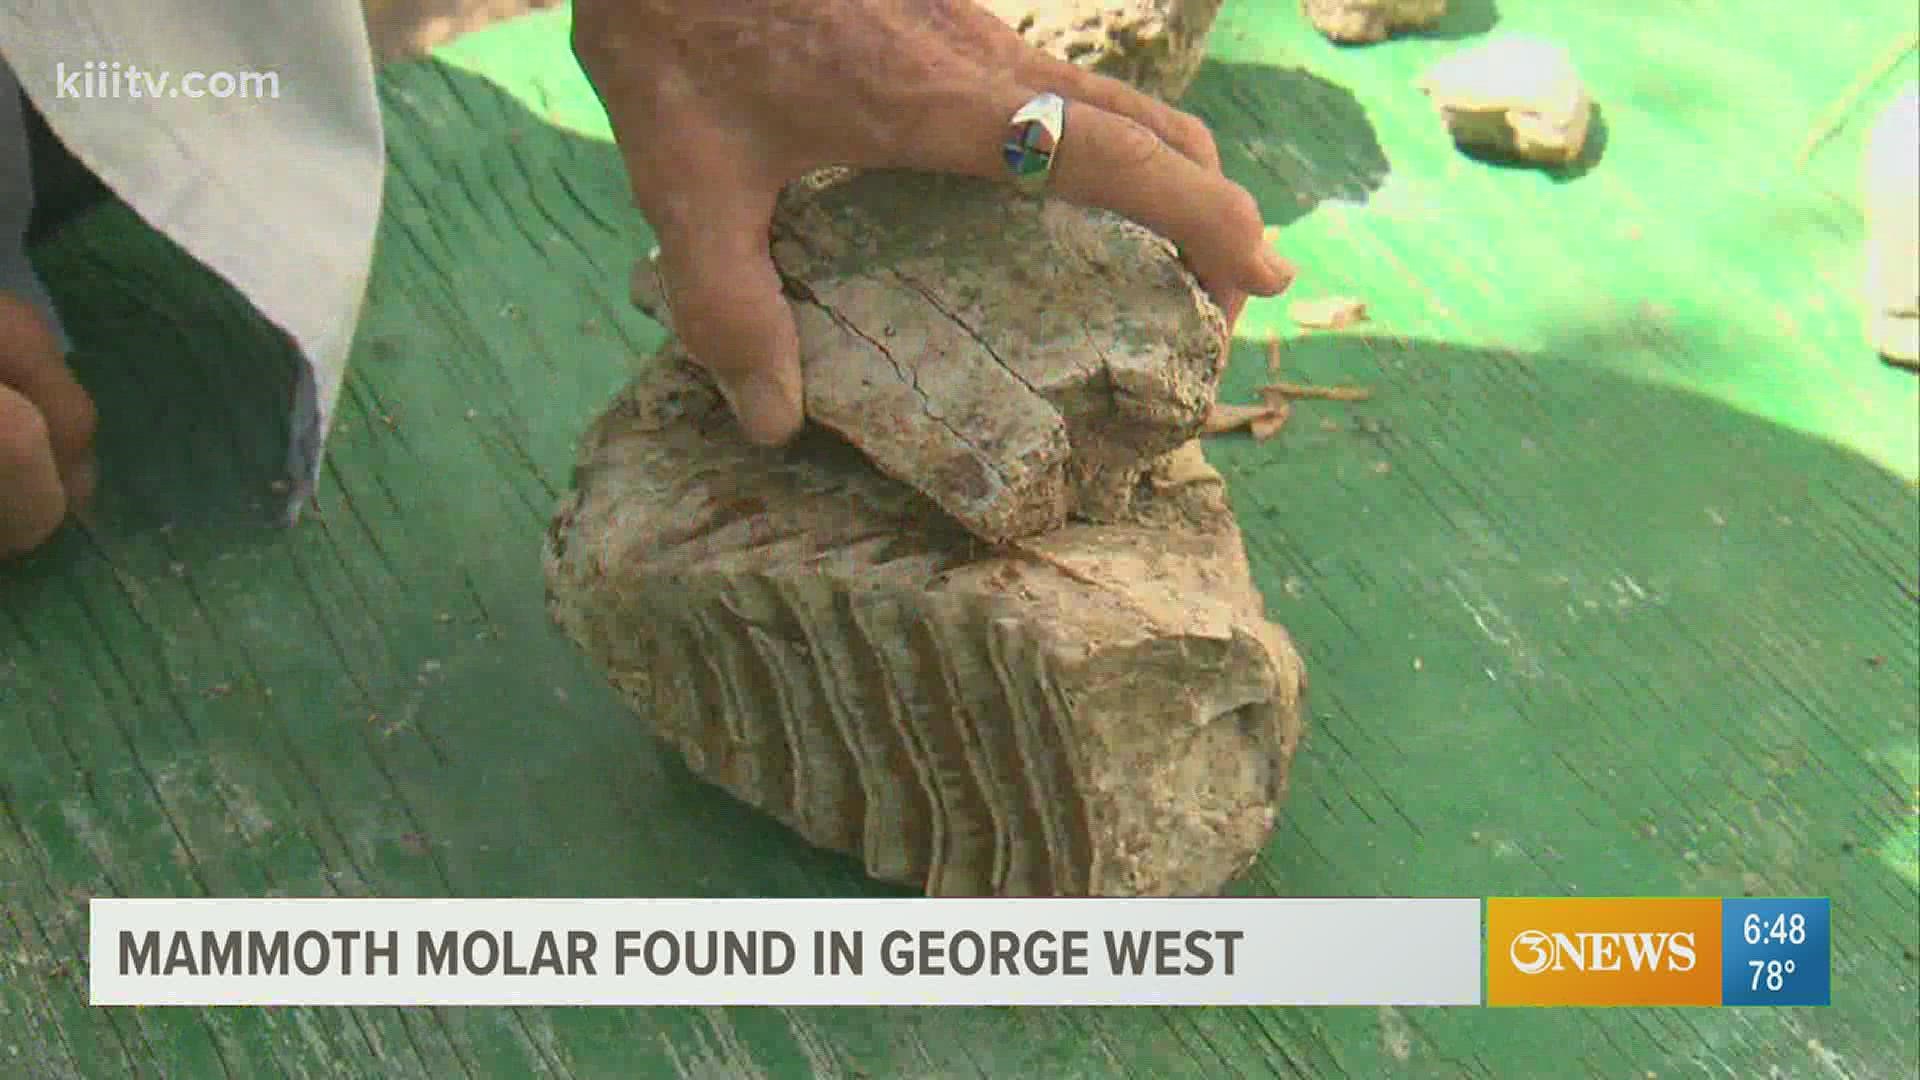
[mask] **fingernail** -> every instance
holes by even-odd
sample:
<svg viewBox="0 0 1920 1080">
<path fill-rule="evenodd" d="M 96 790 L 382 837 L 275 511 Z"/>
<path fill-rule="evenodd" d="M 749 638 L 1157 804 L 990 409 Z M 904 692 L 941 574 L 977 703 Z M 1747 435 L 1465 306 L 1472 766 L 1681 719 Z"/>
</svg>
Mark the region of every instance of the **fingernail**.
<svg viewBox="0 0 1920 1080">
<path fill-rule="evenodd" d="M 778 445 L 787 441 L 798 432 L 802 419 L 802 406 L 798 394 L 792 391 L 773 372 L 753 371 L 734 378 L 716 380 L 735 416 L 750 441 L 762 445 Z"/>
<path fill-rule="evenodd" d="M 1297 272 L 1292 264 L 1273 248 L 1263 246 L 1261 253 L 1262 262 L 1275 281 L 1267 295 L 1273 295 L 1285 290 L 1291 283 Z"/>
</svg>

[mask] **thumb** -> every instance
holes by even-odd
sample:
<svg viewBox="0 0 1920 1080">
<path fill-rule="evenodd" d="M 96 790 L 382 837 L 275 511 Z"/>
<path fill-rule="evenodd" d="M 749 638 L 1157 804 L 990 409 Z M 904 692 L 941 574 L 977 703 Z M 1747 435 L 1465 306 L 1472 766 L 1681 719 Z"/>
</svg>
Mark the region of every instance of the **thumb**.
<svg viewBox="0 0 1920 1080">
<path fill-rule="evenodd" d="M 682 212 L 656 224 L 660 276 L 673 331 L 698 365 L 711 373 L 749 440 L 762 445 L 780 445 L 799 433 L 804 417 L 797 330 L 770 253 L 770 228 L 775 192 L 760 197 L 737 189 L 716 206 L 710 192 L 697 212 Z"/>
</svg>

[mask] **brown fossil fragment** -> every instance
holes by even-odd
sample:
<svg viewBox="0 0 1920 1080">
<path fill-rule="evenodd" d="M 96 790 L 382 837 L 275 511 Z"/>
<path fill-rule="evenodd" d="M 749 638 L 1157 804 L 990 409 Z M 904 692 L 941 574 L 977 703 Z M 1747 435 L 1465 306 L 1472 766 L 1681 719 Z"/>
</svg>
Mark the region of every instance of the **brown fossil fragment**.
<svg viewBox="0 0 1920 1080">
<path fill-rule="evenodd" d="M 1302 11 L 1320 32 L 1332 41 L 1343 44 L 1368 44 L 1381 42 L 1395 35 L 1432 26 L 1447 13 L 1448 0 L 1301 0 Z"/>
<path fill-rule="evenodd" d="M 774 220 L 772 252 L 797 317 L 807 418 L 857 445 L 880 470 L 915 487 L 982 539 L 994 543 L 1043 534 L 1075 516 L 1105 521 L 1121 513 L 1144 464 L 1199 434 L 1227 358 L 1225 321 L 1164 239 L 1120 217 L 1053 199 L 1025 200 L 986 180 L 908 172 L 871 172 L 815 178 L 787 189 Z M 671 311 L 650 260 L 636 268 L 632 292 L 636 303 L 670 328 Z"/>
<path fill-rule="evenodd" d="M 856 854 L 872 876 L 942 895 L 1188 895 L 1213 893 L 1256 858 L 1273 829 L 1300 728 L 1301 664 L 1284 631 L 1266 620 L 1219 477 L 1191 441 L 1149 463 L 1116 521 L 1073 523 L 1009 546 L 986 546 L 843 441 L 815 428 L 779 451 L 748 445 L 708 380 L 671 343 L 587 430 L 574 479 L 548 534 L 545 569 L 552 617 L 695 772 L 824 847 Z"/>
<path fill-rule="evenodd" d="M 980 5 L 1016 29 L 1032 45 L 1099 73 L 1127 82 L 1149 94 L 1170 102 L 1178 99 L 1190 85 L 1203 61 L 1207 36 L 1224 0 L 980 0 Z"/>
</svg>

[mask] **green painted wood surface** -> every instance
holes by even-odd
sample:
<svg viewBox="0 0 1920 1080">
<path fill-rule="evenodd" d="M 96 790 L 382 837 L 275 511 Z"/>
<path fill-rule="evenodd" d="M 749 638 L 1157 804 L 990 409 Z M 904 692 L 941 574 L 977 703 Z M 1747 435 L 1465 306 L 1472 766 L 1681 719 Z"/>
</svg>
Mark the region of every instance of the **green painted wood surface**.
<svg viewBox="0 0 1920 1080">
<path fill-rule="evenodd" d="M 375 281 L 317 515 L 289 533 L 262 524 L 279 449 L 285 358 L 245 307 L 119 210 L 105 210 L 43 254 L 104 413 L 107 489 L 97 523 L 0 577 L 0 1074 L 39 1076 L 698 1076 L 1909 1077 L 1916 1071 L 1920 639 L 1920 408 L 1913 376 L 1882 366 L 1860 347 L 1852 290 L 1861 234 L 1853 179 L 1866 117 L 1915 63 L 1884 80 L 1803 173 L 1791 161 L 1816 116 L 1913 16 L 1891 0 L 1824 9 L 1730 2 L 1502 3 L 1497 25 L 1568 41 L 1603 108 L 1604 152 L 1575 178 L 1486 166 L 1454 154 L 1409 83 L 1422 67 L 1489 23 L 1492 4 L 1457 1 L 1452 36 L 1343 52 L 1322 42 L 1280 1 L 1230 0 L 1189 105 L 1215 125 L 1229 171 L 1253 188 L 1305 272 L 1293 298 L 1348 292 L 1370 301 L 1371 325 L 1302 339 L 1277 301 L 1250 309 L 1228 391 L 1241 399 L 1264 378 L 1263 339 L 1282 334 L 1292 377 L 1375 386 L 1364 406 L 1306 405 L 1278 441 L 1215 440 L 1272 613 L 1298 636 L 1313 672 L 1312 728 L 1286 821 L 1243 891 L 1286 895 L 1823 894 L 1835 900 L 1835 1007 L 1828 1010 L 90 1010 L 85 1003 L 85 898 L 95 895 L 852 895 L 882 891 L 693 779 L 659 752 L 544 619 L 537 542 L 580 428 L 660 333 L 623 304 L 626 263 L 647 245 L 592 98 L 565 53 L 564 13 L 512 23 L 382 79 L 394 161 Z"/>
</svg>

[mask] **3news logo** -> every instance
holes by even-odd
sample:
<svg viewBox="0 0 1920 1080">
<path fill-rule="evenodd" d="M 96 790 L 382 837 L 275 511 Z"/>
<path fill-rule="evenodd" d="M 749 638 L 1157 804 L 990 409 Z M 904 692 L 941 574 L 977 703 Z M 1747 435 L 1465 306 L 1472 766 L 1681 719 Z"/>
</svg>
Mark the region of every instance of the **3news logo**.
<svg viewBox="0 0 1920 1080">
<path fill-rule="evenodd" d="M 1525 975 L 1564 971 L 1690 972 L 1698 966 L 1697 938 L 1692 931 L 1668 932 L 1579 931 L 1571 934 L 1528 929 L 1515 935 L 1508 949 L 1513 968 Z"/>
<path fill-rule="evenodd" d="M 1719 899 L 1500 898 L 1488 902 L 1488 1004 L 1498 1006 L 1719 1005 L 1722 991 L 1721 909 Z"/>
<path fill-rule="evenodd" d="M 1488 1005 L 1501 1006 L 1633 1006 L 1824 1005 L 1829 1003 L 1828 901 L 1821 899 L 1614 898 L 1495 898 L 1487 906 Z"/>
</svg>

